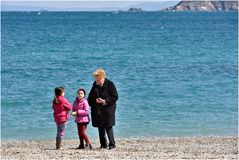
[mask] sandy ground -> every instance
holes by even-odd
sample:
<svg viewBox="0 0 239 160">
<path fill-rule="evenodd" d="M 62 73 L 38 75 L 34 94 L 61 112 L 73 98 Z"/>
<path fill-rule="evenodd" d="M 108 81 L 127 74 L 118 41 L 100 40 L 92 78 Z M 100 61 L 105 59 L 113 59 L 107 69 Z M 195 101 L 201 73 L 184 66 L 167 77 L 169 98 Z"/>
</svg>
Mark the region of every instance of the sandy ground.
<svg viewBox="0 0 239 160">
<path fill-rule="evenodd" d="M 104 149 L 99 149 L 99 140 L 93 140 L 92 142 L 93 150 L 78 150 L 74 149 L 78 146 L 78 140 L 68 140 L 64 141 L 64 149 L 60 150 L 55 150 L 55 140 L 48 140 L 18 141 L 1 141 L 1 159 L 70 159 L 238 159 L 238 137 L 179 137 L 167 138 L 140 138 L 120 139 L 116 139 L 117 148 L 112 150 Z"/>
</svg>

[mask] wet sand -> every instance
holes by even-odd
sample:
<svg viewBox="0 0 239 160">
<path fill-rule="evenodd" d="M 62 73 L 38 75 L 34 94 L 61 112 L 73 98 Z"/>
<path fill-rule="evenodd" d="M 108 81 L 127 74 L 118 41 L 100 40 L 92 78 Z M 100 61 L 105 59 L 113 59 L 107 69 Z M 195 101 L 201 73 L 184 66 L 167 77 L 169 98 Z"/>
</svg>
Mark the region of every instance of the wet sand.
<svg viewBox="0 0 239 160">
<path fill-rule="evenodd" d="M 42 140 L 20 141 L 1 141 L 1 159 L 70 159 L 238 159 L 238 137 L 174 137 L 168 138 L 165 137 L 161 138 L 130 138 L 116 139 L 117 148 L 112 150 L 104 149 L 99 149 L 99 140 L 93 140 L 92 142 L 93 150 L 79 150 L 74 149 L 78 146 L 79 140 L 64 140 L 64 148 L 61 150 L 55 150 L 55 140 Z"/>
</svg>

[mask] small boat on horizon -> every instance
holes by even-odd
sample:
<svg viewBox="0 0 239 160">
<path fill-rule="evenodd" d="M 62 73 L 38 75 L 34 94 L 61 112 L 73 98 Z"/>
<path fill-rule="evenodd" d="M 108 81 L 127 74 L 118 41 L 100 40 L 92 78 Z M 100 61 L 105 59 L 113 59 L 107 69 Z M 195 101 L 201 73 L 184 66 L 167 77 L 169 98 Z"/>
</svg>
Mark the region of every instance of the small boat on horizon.
<svg viewBox="0 0 239 160">
<path fill-rule="evenodd" d="M 44 12 L 48 12 L 48 10 L 46 9 L 41 8 L 40 11 L 39 10 L 37 14 L 40 15 Z"/>
</svg>

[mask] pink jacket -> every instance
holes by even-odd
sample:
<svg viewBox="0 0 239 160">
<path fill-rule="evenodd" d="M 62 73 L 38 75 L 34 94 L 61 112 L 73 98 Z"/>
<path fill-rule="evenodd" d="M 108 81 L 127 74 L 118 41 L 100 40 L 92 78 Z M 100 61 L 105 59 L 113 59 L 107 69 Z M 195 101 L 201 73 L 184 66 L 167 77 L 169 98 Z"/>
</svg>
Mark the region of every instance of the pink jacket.
<svg viewBox="0 0 239 160">
<path fill-rule="evenodd" d="M 89 105 L 86 99 L 84 98 L 80 100 L 76 97 L 76 98 L 73 104 L 73 110 L 72 108 L 73 113 L 75 111 L 77 111 L 77 116 L 75 118 L 75 122 L 78 123 L 88 123 L 90 120 L 88 112 L 89 112 Z"/>
<path fill-rule="evenodd" d="M 68 120 L 69 120 L 70 116 L 69 116 L 68 112 L 71 110 L 72 106 L 67 100 L 67 99 L 62 96 L 57 96 L 58 102 L 58 104 L 53 103 L 55 102 L 52 103 L 52 107 L 54 111 L 54 115 L 53 113 L 55 121 L 56 122 L 64 122 Z"/>
</svg>

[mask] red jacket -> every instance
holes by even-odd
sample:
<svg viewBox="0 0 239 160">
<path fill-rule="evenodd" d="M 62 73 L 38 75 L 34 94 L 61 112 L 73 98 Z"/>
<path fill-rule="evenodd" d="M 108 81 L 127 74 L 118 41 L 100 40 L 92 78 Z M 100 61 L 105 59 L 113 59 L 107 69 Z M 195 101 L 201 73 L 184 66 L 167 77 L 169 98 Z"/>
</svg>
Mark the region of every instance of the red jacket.
<svg viewBox="0 0 239 160">
<path fill-rule="evenodd" d="M 71 104 L 67 101 L 67 99 L 62 96 L 57 96 L 58 102 L 56 105 L 53 101 L 52 106 L 52 107 L 54 111 L 54 116 L 55 122 L 64 122 L 70 119 L 68 118 L 70 117 L 68 113 L 71 109 L 72 108 Z"/>
</svg>

